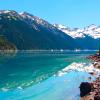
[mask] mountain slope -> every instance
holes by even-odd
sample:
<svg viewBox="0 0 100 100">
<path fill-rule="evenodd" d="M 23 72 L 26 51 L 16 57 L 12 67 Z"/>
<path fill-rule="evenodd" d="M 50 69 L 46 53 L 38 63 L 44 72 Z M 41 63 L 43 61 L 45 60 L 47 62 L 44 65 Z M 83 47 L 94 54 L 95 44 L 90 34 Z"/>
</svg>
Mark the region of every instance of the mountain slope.
<svg viewBox="0 0 100 100">
<path fill-rule="evenodd" d="M 9 42 L 13 43 L 16 47 L 17 49 L 22 50 L 44 49 L 73 49 L 76 47 L 72 44 L 75 44 L 75 42 L 72 37 L 71 37 L 67 35 L 61 31 L 57 29 L 57 28 L 45 21 L 39 18 L 27 13 L 20 14 L 14 11 L 0 11 L 0 35 L 2 35 L 7 38 Z"/>
<path fill-rule="evenodd" d="M 16 47 L 12 44 L 14 43 L 9 43 L 11 42 L 7 41 L 7 39 L 1 36 L 0 37 L 0 50 L 4 51 L 5 50 L 16 50 Z"/>
<path fill-rule="evenodd" d="M 80 45 L 81 48 L 79 49 L 85 49 L 94 50 L 98 49 L 98 48 L 100 45 L 100 26 L 97 26 L 93 24 L 82 29 L 76 28 L 72 29 L 63 25 L 55 24 L 54 25 L 54 26 L 66 34 L 73 38 L 78 45 Z"/>
<path fill-rule="evenodd" d="M 0 36 L 4 37 L 6 40 L 7 42 L 4 42 L 5 40 L 1 40 L 3 41 L 6 46 L 5 47 L 3 47 L 1 43 L 0 46 L 0 50 L 5 49 L 7 49 L 6 47 L 8 45 L 9 45 L 8 48 L 8 50 L 10 46 L 10 49 L 27 50 L 46 50 L 57 49 L 55 50 L 66 49 L 71 50 L 80 49 L 84 50 L 85 49 L 93 50 L 98 49 L 98 48 L 100 44 L 100 27 L 95 25 L 91 25 L 83 29 L 75 28 L 76 29 L 71 29 L 62 25 L 55 24 L 53 25 L 46 21 L 38 17 L 33 15 L 26 12 L 20 13 L 15 12 L 17 11 L 7 10 L 1 10 L 0 13 Z"/>
<path fill-rule="evenodd" d="M 60 30 L 73 38 L 83 38 L 87 36 L 89 36 L 93 38 L 94 39 L 99 39 L 100 37 L 100 26 L 97 26 L 93 24 L 82 29 L 76 28 L 72 29 L 63 25 L 59 24 L 54 24 L 54 26 Z"/>
</svg>

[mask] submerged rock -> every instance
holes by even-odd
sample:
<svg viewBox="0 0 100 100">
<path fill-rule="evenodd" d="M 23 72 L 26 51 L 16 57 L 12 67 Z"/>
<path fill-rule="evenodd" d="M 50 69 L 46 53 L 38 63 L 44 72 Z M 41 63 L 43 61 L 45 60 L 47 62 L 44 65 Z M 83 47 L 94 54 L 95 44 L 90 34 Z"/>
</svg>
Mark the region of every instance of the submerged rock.
<svg viewBox="0 0 100 100">
<path fill-rule="evenodd" d="M 83 97 L 87 95 L 91 92 L 92 88 L 90 84 L 91 83 L 86 82 L 82 82 L 80 86 L 80 96 Z"/>
</svg>

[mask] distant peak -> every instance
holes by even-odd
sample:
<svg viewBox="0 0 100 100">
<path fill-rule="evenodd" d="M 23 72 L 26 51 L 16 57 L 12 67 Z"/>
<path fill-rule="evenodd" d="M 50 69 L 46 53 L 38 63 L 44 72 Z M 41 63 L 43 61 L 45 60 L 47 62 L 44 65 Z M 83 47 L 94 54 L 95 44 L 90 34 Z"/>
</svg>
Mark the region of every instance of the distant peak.
<svg viewBox="0 0 100 100">
<path fill-rule="evenodd" d="M 91 29 L 99 27 L 97 25 L 93 24 L 90 25 L 86 27 L 88 28 L 92 28 Z"/>
<path fill-rule="evenodd" d="M 18 13 L 16 11 L 12 10 L 0 10 L 0 14 L 5 13 L 3 14 L 8 13 Z"/>
<path fill-rule="evenodd" d="M 54 26 L 62 28 L 67 28 L 63 25 L 59 24 L 54 24 Z"/>
<path fill-rule="evenodd" d="M 68 35 L 72 37 L 73 38 L 83 38 L 87 35 L 95 39 L 100 38 L 100 26 L 98 26 L 94 24 L 92 24 L 82 29 L 78 28 L 76 28 L 72 29 L 63 25 L 58 24 L 54 24 L 55 28 L 56 27 L 63 32 Z"/>
<path fill-rule="evenodd" d="M 23 15 L 28 15 L 33 16 L 33 15 L 27 12 L 21 12 L 18 14 Z"/>
<path fill-rule="evenodd" d="M 21 16 L 30 18 L 31 19 L 40 19 L 40 18 L 31 14 L 27 12 L 22 12 L 18 14 L 22 15 Z"/>
<path fill-rule="evenodd" d="M 92 25 L 88 25 L 91 26 L 98 26 L 94 24 L 90 24 Z"/>
</svg>

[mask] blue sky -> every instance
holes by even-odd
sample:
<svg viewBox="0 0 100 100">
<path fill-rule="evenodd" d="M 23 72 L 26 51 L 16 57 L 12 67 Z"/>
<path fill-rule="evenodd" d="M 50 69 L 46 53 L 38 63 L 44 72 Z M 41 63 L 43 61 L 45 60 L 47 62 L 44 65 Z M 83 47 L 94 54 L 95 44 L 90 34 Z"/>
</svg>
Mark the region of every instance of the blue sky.
<svg viewBox="0 0 100 100">
<path fill-rule="evenodd" d="M 100 25 L 100 0 L 0 0 L 0 9 L 3 10 L 3 9 L 5 10 L 9 9 L 11 10 L 15 10 L 19 12 L 21 12 L 25 11 L 33 14 L 34 15 L 35 15 L 44 19 L 51 23 L 56 23 L 61 24 L 75 28 L 76 27 L 82 27 L 87 26 L 91 24 L 95 24 Z"/>
</svg>

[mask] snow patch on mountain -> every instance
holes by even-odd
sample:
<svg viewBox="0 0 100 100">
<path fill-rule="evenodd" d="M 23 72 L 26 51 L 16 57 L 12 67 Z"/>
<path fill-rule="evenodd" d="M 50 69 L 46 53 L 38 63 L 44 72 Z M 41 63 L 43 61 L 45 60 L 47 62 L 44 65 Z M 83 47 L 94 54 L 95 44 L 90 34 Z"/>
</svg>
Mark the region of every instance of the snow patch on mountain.
<svg viewBox="0 0 100 100">
<path fill-rule="evenodd" d="M 83 33 L 82 34 L 83 30 L 79 29 L 74 29 L 72 30 L 68 27 L 66 27 L 63 25 L 54 24 L 54 26 L 60 30 L 73 38 L 79 38 L 77 37 L 81 38 L 85 37 Z"/>
<path fill-rule="evenodd" d="M 95 25 L 93 24 L 86 27 L 82 29 L 76 28 L 72 29 L 63 25 L 59 24 L 56 24 L 52 25 L 46 21 L 38 17 L 33 15 L 26 12 L 17 13 L 16 11 L 10 10 L 0 10 L 0 14 L 6 14 L 6 16 L 10 19 L 9 15 L 13 17 L 12 18 L 16 20 L 16 18 L 17 18 L 23 21 L 23 20 L 27 22 L 29 24 L 36 30 L 40 31 L 38 26 L 40 25 L 41 26 L 44 28 L 49 29 L 47 30 L 54 32 L 52 33 L 58 34 L 59 32 L 57 31 L 61 31 L 73 38 L 75 39 L 78 38 L 84 38 L 88 36 L 94 39 L 99 39 L 100 37 L 100 26 Z M 2 19 L 1 17 L 0 20 Z"/>
<path fill-rule="evenodd" d="M 4 13 L 8 13 L 12 11 L 8 10 L 0 10 L 0 14 Z"/>
<path fill-rule="evenodd" d="M 63 25 L 59 24 L 61 25 L 57 24 L 54 24 L 54 26 L 60 30 L 73 38 L 83 38 L 87 36 L 89 36 L 95 39 L 96 39 L 100 38 L 100 26 L 97 26 L 93 24 L 82 29 L 76 28 L 72 29 Z"/>
<path fill-rule="evenodd" d="M 97 26 L 93 24 L 89 26 L 84 29 L 84 33 L 89 36 L 90 36 L 95 39 L 100 38 L 100 26 Z"/>
</svg>

